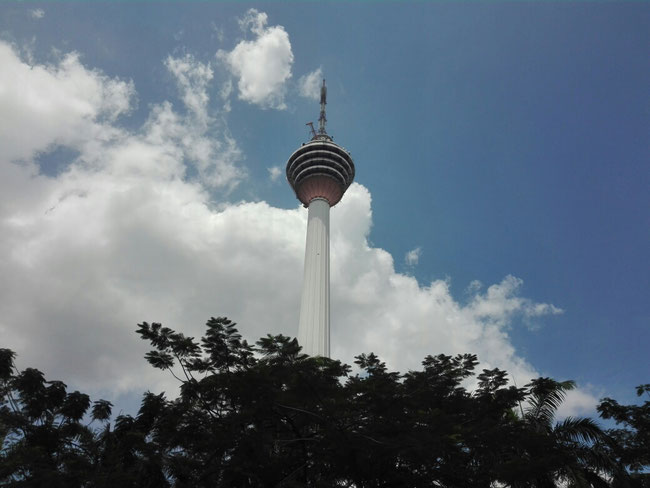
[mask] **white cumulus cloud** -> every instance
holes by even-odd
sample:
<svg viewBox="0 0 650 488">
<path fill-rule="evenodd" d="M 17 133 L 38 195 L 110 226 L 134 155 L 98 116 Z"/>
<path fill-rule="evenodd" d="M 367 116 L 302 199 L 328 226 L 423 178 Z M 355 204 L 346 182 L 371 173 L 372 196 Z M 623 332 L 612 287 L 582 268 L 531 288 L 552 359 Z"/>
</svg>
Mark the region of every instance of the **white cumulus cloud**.
<svg viewBox="0 0 650 488">
<path fill-rule="evenodd" d="M 323 78 L 322 68 L 319 68 L 314 71 L 300 77 L 298 81 L 298 86 L 299 94 L 303 97 L 315 100 L 319 100 L 320 96 L 320 90 Z"/>
<path fill-rule="evenodd" d="M 189 53 L 181 58 L 174 58 L 170 56 L 165 60 L 165 65 L 174 76 L 181 91 L 183 100 L 187 108 L 197 119 L 201 123 L 206 125 L 209 121 L 207 113 L 207 105 L 209 98 L 207 90 L 210 81 L 213 77 L 213 72 L 210 65 L 198 62 Z"/>
<path fill-rule="evenodd" d="M 269 177 L 272 182 L 276 182 L 281 175 L 282 175 L 283 171 L 279 166 L 274 166 L 268 168 Z"/>
<path fill-rule="evenodd" d="M 284 100 L 286 89 L 286 83 L 292 76 L 291 70 L 293 62 L 293 55 L 288 34 L 282 26 L 267 26 L 267 15 L 251 8 L 240 22 L 241 27 L 252 32 L 254 36 L 254 40 L 241 40 L 232 51 L 219 50 L 216 57 L 223 61 L 233 76 L 237 78 L 238 98 L 247 102 L 258 105 L 263 108 L 286 109 L 286 104 Z"/>
<path fill-rule="evenodd" d="M 258 36 L 262 36 L 264 33 L 266 24 L 268 23 L 268 15 L 253 8 L 250 8 L 242 18 L 238 19 L 239 25 L 242 31 L 246 31 L 250 30 Z"/>
<path fill-rule="evenodd" d="M 40 19 L 44 17 L 45 16 L 45 12 L 43 9 L 39 8 L 35 9 L 30 10 L 30 14 L 32 18 L 36 19 Z"/>
<path fill-rule="evenodd" d="M 208 86 L 214 75 L 209 63 L 198 62 L 191 54 L 180 58 L 167 57 L 165 65 L 176 80 L 183 101 L 187 112 L 184 118 L 179 118 L 170 112 L 172 107 L 166 106 L 159 110 L 157 115 L 161 122 L 158 127 L 165 126 L 165 132 L 168 136 L 177 138 L 186 155 L 195 165 L 203 182 L 215 187 L 234 186 L 245 176 L 245 172 L 235 164 L 241 157 L 241 152 L 228 130 L 223 119 L 217 120 L 209 114 L 209 103 Z M 210 132 L 221 131 L 221 139 L 210 138 Z M 222 87 L 221 92 L 228 89 L 228 83 Z M 226 103 L 224 113 L 231 110 Z"/>
<path fill-rule="evenodd" d="M 409 266 L 413 266 L 417 265 L 422 252 L 421 247 L 417 247 L 407 252 L 404 259 L 405 263 Z"/>
<path fill-rule="evenodd" d="M 49 146 L 57 144 L 76 146 L 98 135 L 105 121 L 111 122 L 130 110 L 135 91 L 133 83 L 108 78 L 98 71 L 86 69 L 81 63 L 77 53 L 66 54 L 57 65 L 32 65 L 20 59 L 16 51 L 7 42 L 0 42 L 0 90 L 0 145 L 3 157 L 9 160 L 27 158 L 37 152 L 46 150 Z"/>
<path fill-rule="evenodd" d="M 8 129 L 23 137 L 13 142 L 0 130 L 3 146 L 8 143 L 11 150 L 0 154 L 0 336 L 4 346 L 18 351 L 20 365 L 37 367 L 77 388 L 111 397 L 119 392 L 173 390 L 168 377 L 148 366 L 142 357 L 148 348 L 134 333 L 137 321 L 157 321 L 198 338 L 209 316 L 226 315 L 237 321 L 242 334 L 252 340 L 271 332 L 296 336 L 307 218 L 305 208 L 281 209 L 264 202 L 229 203 L 209 191 L 216 183 L 227 186 L 244 174 L 232 154 L 238 146 L 208 108 L 207 86 L 212 77 L 211 68 L 190 56 L 164 61 L 177 82 L 185 108 L 182 114 L 166 101 L 153 105 L 144 126 L 131 130 L 121 129 L 115 116 L 129 109 L 128 101 L 135 95 L 133 86 L 84 67 L 76 56 L 67 56 L 57 66 L 25 65 L 7 44 L 1 43 L 3 93 L 20 93 L 14 73 L 20 72 L 23 92 L 32 96 L 0 97 L 0 108 L 11 107 Z M 439 280 L 421 285 L 412 277 L 396 272 L 391 254 L 368 243 L 373 214 L 369 189 L 355 182 L 331 213 L 332 355 L 349 363 L 357 353 L 375 351 L 395 370 L 417 369 L 426 354 L 476 352 L 485 367 L 500 367 L 513 374 L 520 386 L 539 373 L 514 348 L 507 332 L 533 316 L 539 320 L 560 310 L 521 296 L 522 281 L 510 276 L 484 289 L 473 287 L 468 301 L 461 302 L 451 295 L 448 282 Z M 72 145 L 80 151 L 63 172 L 51 177 L 42 174 L 34 158 L 38 151 L 54 143 Z M 581 410 L 596 399 L 585 393 L 570 404 Z M 188 180 L 187 166 L 195 164 L 205 175 Z M 51 101 L 40 93 L 69 95 Z M 70 90 L 71 76 L 79 81 L 80 90 Z M 222 160 L 222 166 L 204 167 L 208 160 Z M 267 32 L 262 21 L 252 27 Z M 33 127 L 42 128 L 32 141 Z"/>
</svg>

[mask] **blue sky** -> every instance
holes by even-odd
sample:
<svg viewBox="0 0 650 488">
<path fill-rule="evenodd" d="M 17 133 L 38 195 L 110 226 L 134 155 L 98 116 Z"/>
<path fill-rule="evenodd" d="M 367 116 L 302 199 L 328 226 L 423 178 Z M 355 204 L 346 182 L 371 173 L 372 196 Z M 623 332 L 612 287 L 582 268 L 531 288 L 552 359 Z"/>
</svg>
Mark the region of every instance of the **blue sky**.
<svg viewBox="0 0 650 488">
<path fill-rule="evenodd" d="M 582 392 L 572 403 L 578 413 L 604 395 L 633 400 L 633 386 L 648 382 L 650 232 L 648 62 L 650 7 L 640 2 L 369 3 L 114 3 L 5 2 L 0 7 L 0 45 L 4 59 L 0 75 L 0 140 L 6 149 L 1 157 L 4 299 L 0 301 L 0 331 L 22 360 L 76 385 L 119 396 L 167 385 L 141 367 L 143 350 L 132 331 L 139 320 L 159 321 L 197 336 L 209 315 L 229 315 L 251 339 L 271 331 L 296 335 L 305 216 L 283 176 L 286 159 L 307 137 L 306 123 L 319 117 L 312 81 L 321 75 L 328 80 L 328 130 L 355 158 L 357 181 L 332 214 L 333 353 L 349 361 L 354 354 L 373 349 L 398 369 L 414 368 L 426 353 L 477 352 L 487 365 L 504 367 L 522 381 L 534 374 L 577 380 Z M 115 370 L 115 378 L 97 387 L 105 368 Z"/>
</svg>

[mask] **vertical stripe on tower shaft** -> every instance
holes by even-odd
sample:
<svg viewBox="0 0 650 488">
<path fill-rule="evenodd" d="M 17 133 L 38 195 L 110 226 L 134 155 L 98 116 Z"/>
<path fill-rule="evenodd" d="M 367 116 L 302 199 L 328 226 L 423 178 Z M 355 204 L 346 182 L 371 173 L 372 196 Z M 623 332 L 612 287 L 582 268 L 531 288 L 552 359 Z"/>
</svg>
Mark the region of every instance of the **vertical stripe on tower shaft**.
<svg viewBox="0 0 650 488">
<path fill-rule="evenodd" d="M 330 206 L 326 199 L 316 198 L 309 203 L 308 210 L 308 222 L 306 242 L 304 273 L 301 302 L 298 341 L 303 348 L 303 352 L 312 356 L 330 357 L 329 286 L 330 281 L 329 270 L 329 218 Z"/>
</svg>

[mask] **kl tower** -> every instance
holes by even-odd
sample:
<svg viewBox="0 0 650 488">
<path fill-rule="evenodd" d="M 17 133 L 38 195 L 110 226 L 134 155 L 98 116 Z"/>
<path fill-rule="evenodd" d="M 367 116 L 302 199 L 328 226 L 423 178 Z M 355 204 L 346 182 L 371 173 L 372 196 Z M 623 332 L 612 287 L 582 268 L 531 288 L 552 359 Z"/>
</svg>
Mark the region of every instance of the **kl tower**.
<svg viewBox="0 0 650 488">
<path fill-rule="evenodd" d="M 329 257 L 329 218 L 330 208 L 338 203 L 354 178 L 355 169 L 351 156 L 346 150 L 334 143 L 332 138 L 326 133 L 326 87 L 324 79 L 321 91 L 319 126 L 317 133 L 312 123 L 306 124 L 311 126 L 312 138 L 293 153 L 288 160 L 286 170 L 287 178 L 297 197 L 308 210 L 308 220 L 303 283 L 301 301 L 298 337 L 298 342 L 303 348 L 303 352 L 311 356 L 330 357 L 330 303 L 329 288 L 330 280 Z"/>
</svg>

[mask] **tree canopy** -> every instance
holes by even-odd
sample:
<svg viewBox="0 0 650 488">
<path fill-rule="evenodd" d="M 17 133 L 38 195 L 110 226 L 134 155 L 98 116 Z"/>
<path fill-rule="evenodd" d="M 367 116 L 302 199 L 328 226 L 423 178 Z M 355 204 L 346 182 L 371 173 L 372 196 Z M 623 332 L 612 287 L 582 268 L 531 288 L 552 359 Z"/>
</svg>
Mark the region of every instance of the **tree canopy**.
<svg viewBox="0 0 650 488">
<path fill-rule="evenodd" d="M 48 381 L 37 369 L 16 370 L 14 352 L 0 348 L 0 486 L 31 487 L 433 487 L 648 487 L 650 405 L 622 405 L 608 397 L 597 407 L 601 417 L 618 422 L 616 429 L 604 430 L 591 418 L 555 418 L 557 409 L 574 383 L 539 377 L 521 388 L 509 385 L 506 372 L 498 369 L 476 371 L 479 362 L 473 354 L 426 356 L 419 371 L 393 372 L 373 353 L 356 356 L 357 371 L 337 360 L 303 355 L 297 341 L 282 335 L 268 336 L 251 345 L 241 338 L 234 323 L 225 318 L 210 318 L 200 342 L 156 323 L 140 323 L 136 332 L 154 348 L 145 356 L 149 363 L 178 377 L 181 393 L 173 397 L 146 391 L 137 415 L 119 415 L 112 421 L 110 401 L 91 401 L 87 394 L 69 391 L 61 381 Z M 638 393 L 649 395 L 650 385 L 642 385 Z"/>
</svg>

